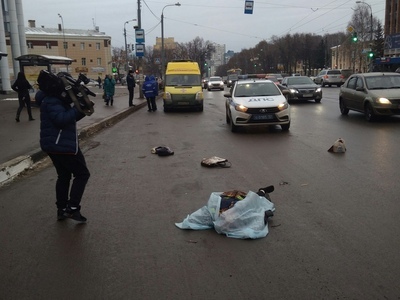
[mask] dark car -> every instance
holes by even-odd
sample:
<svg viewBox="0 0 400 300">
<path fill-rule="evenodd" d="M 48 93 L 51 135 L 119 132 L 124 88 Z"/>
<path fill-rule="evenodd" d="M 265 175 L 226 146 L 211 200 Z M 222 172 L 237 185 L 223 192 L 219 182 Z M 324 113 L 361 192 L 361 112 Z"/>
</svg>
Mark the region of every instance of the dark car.
<svg viewBox="0 0 400 300">
<path fill-rule="evenodd" d="M 351 109 L 352 110 L 364 113 L 366 120 L 371 121 L 383 116 L 400 115 L 400 74 L 388 72 L 388 73 L 373 72 L 371 73 L 360 73 L 351 75 L 345 83 L 341 86 L 339 96 L 339 106 L 342 115 L 347 115 Z"/>
<path fill-rule="evenodd" d="M 280 84 L 282 82 L 283 78 L 282 74 L 276 73 L 269 73 L 265 75 L 267 76 L 271 76 L 276 77 Z"/>
<path fill-rule="evenodd" d="M 322 91 L 321 87 L 313 82 L 309 77 L 305 76 L 291 76 L 287 77 L 284 77 L 281 84 L 289 90 L 287 97 L 289 101 L 298 100 L 315 100 L 315 102 L 320 103 L 322 98 Z"/>
<path fill-rule="evenodd" d="M 268 75 L 268 73 L 265 77 L 265 79 L 269 80 L 275 83 L 276 84 L 280 84 L 282 80 L 278 80 L 280 79 L 276 76 L 274 75 Z"/>
<path fill-rule="evenodd" d="M 236 74 L 231 74 L 227 76 L 227 87 L 229 88 L 233 86 L 234 84 L 238 79 L 238 75 Z"/>
</svg>

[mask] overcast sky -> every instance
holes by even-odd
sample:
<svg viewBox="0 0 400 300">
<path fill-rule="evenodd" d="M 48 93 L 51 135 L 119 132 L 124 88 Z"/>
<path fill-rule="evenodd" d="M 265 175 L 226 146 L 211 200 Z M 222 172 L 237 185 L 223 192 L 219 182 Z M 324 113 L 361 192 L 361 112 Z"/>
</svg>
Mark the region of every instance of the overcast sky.
<svg viewBox="0 0 400 300">
<path fill-rule="evenodd" d="M 217 43 L 226 45 L 226 50 L 232 50 L 238 52 L 243 49 L 253 47 L 262 40 L 269 41 L 272 36 L 282 36 L 288 33 L 312 33 L 321 35 L 346 30 L 349 21 L 357 5 L 355 0 L 283 0 L 279 1 L 265 0 L 254 0 L 253 14 L 244 14 L 245 0 L 179 0 L 180 6 L 165 6 L 177 3 L 173 1 L 163 1 L 141 0 L 141 26 L 145 31 L 146 46 L 154 46 L 157 37 L 161 37 L 161 16 L 164 6 L 164 37 L 174 37 L 176 42 L 182 43 L 190 41 L 197 37 Z M 56 28 L 61 21 L 58 12 L 62 15 L 65 29 L 93 29 L 96 25 L 103 32 L 112 37 L 112 45 L 116 47 L 124 47 L 124 22 L 134 19 L 138 19 L 138 0 L 23 0 L 23 6 L 25 23 L 28 27 L 28 20 L 36 20 L 36 27 Z M 370 0 L 365 2 L 371 6 L 373 15 L 384 23 L 385 0 Z M 131 21 L 126 26 L 128 43 L 135 43 L 135 38 L 133 26 L 137 25 L 137 21 Z"/>
</svg>

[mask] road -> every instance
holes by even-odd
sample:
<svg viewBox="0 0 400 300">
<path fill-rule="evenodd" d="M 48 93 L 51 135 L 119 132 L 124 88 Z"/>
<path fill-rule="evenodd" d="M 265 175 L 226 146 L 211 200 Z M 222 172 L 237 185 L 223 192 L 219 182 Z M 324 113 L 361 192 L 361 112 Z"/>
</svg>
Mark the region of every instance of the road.
<svg viewBox="0 0 400 300">
<path fill-rule="evenodd" d="M 400 259 L 398 181 L 400 160 L 397 150 L 400 140 L 400 117 L 394 117 L 378 123 L 366 123 L 362 114 L 351 112 L 345 118 L 340 115 L 338 104 L 338 88 L 324 88 L 324 95 L 320 104 L 309 102 L 292 104 L 292 124 L 289 132 L 282 132 L 279 127 L 268 129 L 249 129 L 233 134 L 226 124 L 223 91 L 206 92 L 204 112 L 149 113 L 143 109 L 90 139 L 83 146 L 91 176 L 82 204 L 82 213 L 89 219 L 86 225 L 75 225 L 69 220 L 57 222 L 54 196 L 55 170 L 45 163 L 23 178 L 0 190 L 0 234 L 2 245 L 0 260 L 0 299 L 161 299 L 399 299 Z M 276 208 L 268 236 L 257 240 L 238 240 L 219 235 L 213 230 L 199 231 L 182 231 L 173 225 L 206 204 L 211 192 L 237 189 L 245 191 L 254 190 L 273 183 L 275 190 L 271 195 Z M 200 159 L 215 155 L 227 158 L 233 165 L 227 169 L 209 169 L 200 166 Z M 348 151 L 344 154 L 328 153 L 328 149 L 338 137 L 345 139 Z M 150 153 L 151 148 L 162 145 L 172 147 L 174 156 L 160 157 Z"/>
</svg>

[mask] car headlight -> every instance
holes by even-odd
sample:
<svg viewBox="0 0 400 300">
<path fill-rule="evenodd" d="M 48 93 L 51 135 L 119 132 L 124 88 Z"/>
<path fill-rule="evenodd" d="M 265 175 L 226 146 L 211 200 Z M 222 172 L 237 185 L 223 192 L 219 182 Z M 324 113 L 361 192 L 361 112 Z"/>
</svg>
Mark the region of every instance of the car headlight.
<svg viewBox="0 0 400 300">
<path fill-rule="evenodd" d="M 290 93 L 293 94 L 297 93 L 298 91 L 295 89 L 289 89 Z"/>
<path fill-rule="evenodd" d="M 246 112 L 248 109 L 248 108 L 240 104 L 236 104 L 235 106 L 235 110 L 242 112 Z"/>
<path fill-rule="evenodd" d="M 391 104 L 391 102 L 386 98 L 378 98 L 376 101 L 377 103 L 382 104 Z"/>
<path fill-rule="evenodd" d="M 204 95 L 202 91 L 200 91 L 196 93 L 196 94 L 195 100 L 199 101 L 197 100 L 203 100 L 204 99 Z"/>
<path fill-rule="evenodd" d="M 289 107 L 288 102 L 283 102 L 285 103 L 282 103 L 278 105 L 278 109 L 281 111 L 287 109 Z"/>
<path fill-rule="evenodd" d="M 315 90 L 315 91 L 319 93 L 320 92 L 322 91 L 322 88 L 320 87 Z"/>
<path fill-rule="evenodd" d="M 166 100 L 171 100 L 171 98 L 172 98 L 170 93 L 168 92 L 164 92 L 163 94 L 163 98 Z"/>
</svg>

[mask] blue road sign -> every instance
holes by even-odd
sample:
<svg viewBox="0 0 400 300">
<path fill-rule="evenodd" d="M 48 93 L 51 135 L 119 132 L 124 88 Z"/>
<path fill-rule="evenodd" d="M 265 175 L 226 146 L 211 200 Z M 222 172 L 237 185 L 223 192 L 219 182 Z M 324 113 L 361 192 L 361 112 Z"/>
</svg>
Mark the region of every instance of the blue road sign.
<svg viewBox="0 0 400 300">
<path fill-rule="evenodd" d="M 136 29 L 135 32 L 136 43 L 141 44 L 145 42 L 145 37 L 144 30 L 142 29 Z"/>
<path fill-rule="evenodd" d="M 245 6 L 244 13 L 247 14 L 252 14 L 253 12 L 254 1 L 252 0 L 246 0 L 245 2 Z"/>
<path fill-rule="evenodd" d="M 144 55 L 145 45 L 143 44 L 136 44 L 136 57 L 143 57 Z"/>
<path fill-rule="evenodd" d="M 247 14 L 252 14 L 253 12 L 254 1 L 252 0 L 246 0 L 244 3 L 244 13 Z"/>
</svg>

